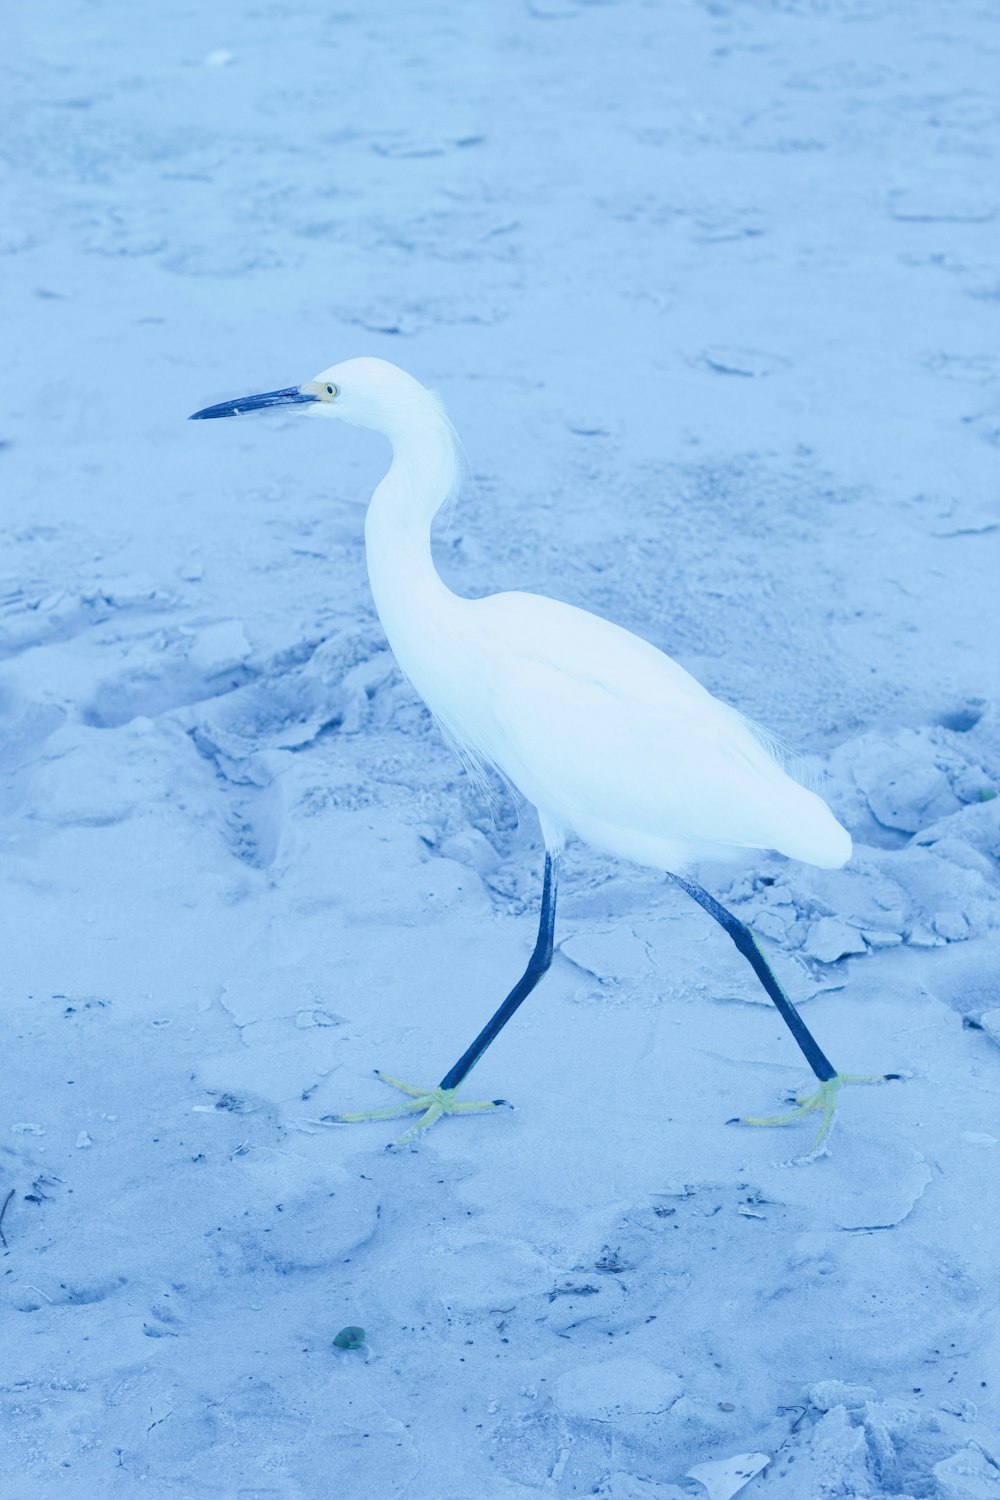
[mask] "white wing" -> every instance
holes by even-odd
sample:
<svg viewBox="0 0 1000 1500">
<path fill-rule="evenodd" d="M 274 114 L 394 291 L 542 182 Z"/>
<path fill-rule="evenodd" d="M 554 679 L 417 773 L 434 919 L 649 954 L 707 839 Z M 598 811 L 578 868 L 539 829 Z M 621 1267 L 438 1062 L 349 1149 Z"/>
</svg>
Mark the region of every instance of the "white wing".
<svg viewBox="0 0 1000 1500">
<path fill-rule="evenodd" d="M 475 602 L 483 637 L 484 703 L 489 703 L 489 721 L 476 736 L 479 746 L 533 802 L 573 829 L 592 822 L 681 844 L 780 848 L 803 859 L 822 857 L 832 829 L 846 838 L 822 801 L 790 779 L 741 714 L 716 699 L 678 664 L 645 641 L 608 621 L 545 597 L 527 594 L 501 594 Z M 841 846 L 836 864 L 847 857 Z"/>
</svg>

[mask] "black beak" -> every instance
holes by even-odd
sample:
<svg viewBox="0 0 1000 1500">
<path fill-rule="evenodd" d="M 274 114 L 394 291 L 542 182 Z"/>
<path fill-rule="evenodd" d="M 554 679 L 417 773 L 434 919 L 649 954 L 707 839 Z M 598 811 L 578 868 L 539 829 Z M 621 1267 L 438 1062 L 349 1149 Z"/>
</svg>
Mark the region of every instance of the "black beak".
<svg viewBox="0 0 1000 1500">
<path fill-rule="evenodd" d="M 228 417 L 266 408 L 310 403 L 318 399 L 315 395 L 303 394 L 297 386 L 284 389 L 255 395 L 210 406 L 193 413 L 189 419 L 195 420 Z"/>
</svg>

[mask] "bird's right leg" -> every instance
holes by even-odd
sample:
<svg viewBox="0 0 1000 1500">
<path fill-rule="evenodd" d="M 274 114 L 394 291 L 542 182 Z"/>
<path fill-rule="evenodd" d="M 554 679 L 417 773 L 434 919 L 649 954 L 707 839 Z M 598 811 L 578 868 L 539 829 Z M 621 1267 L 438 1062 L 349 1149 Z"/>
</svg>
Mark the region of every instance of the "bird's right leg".
<svg viewBox="0 0 1000 1500">
<path fill-rule="evenodd" d="M 841 1074 L 835 1069 L 818 1044 L 791 1000 L 785 993 L 767 962 L 751 930 L 699 885 L 672 873 L 670 877 L 723 927 L 740 953 L 747 959 L 768 995 L 775 1005 L 819 1082 L 819 1087 L 814 1093 L 796 1101 L 797 1108 L 780 1115 L 765 1117 L 744 1117 L 740 1123 L 763 1126 L 791 1124 L 813 1113 L 822 1113 L 821 1126 L 812 1150 L 816 1150 L 823 1144 L 832 1124 L 839 1090 L 845 1083 L 880 1083 L 898 1078 L 899 1074 L 859 1075 Z"/>
<path fill-rule="evenodd" d="M 466 1077 L 549 968 L 552 961 L 560 847 L 546 847 L 544 879 L 539 924 L 535 945 L 524 972 L 500 1007 L 434 1090 L 414 1086 L 375 1070 L 381 1080 L 410 1097 L 408 1102 L 367 1111 L 326 1115 L 323 1120 L 333 1123 L 351 1123 L 391 1119 L 415 1114 L 421 1116 L 394 1145 L 398 1147 L 408 1145 L 444 1115 L 488 1112 L 505 1105 L 505 1100 L 466 1102 L 456 1100 L 457 1090 Z"/>
</svg>

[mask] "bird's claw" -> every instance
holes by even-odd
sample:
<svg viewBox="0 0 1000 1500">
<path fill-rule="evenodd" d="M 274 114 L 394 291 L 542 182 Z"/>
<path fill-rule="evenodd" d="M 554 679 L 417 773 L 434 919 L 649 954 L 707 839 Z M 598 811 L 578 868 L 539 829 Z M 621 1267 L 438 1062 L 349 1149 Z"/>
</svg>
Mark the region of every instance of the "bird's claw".
<svg viewBox="0 0 1000 1500">
<path fill-rule="evenodd" d="M 819 1132 L 806 1157 L 814 1156 L 823 1145 L 832 1125 L 840 1088 L 846 1084 L 879 1084 L 899 1078 L 899 1074 L 851 1075 L 838 1073 L 831 1078 L 822 1082 L 814 1093 L 796 1100 L 796 1108 L 781 1114 L 765 1117 L 741 1117 L 738 1123 L 756 1126 L 781 1126 L 794 1123 L 813 1113 L 822 1112 L 822 1119 Z"/>
<path fill-rule="evenodd" d="M 323 1121 L 331 1123 L 357 1123 L 393 1119 L 416 1114 L 421 1116 L 402 1136 L 386 1148 L 391 1150 L 414 1145 L 418 1138 L 445 1115 L 489 1112 L 507 1105 L 507 1101 L 500 1099 L 489 1101 L 460 1101 L 456 1099 L 457 1088 L 445 1089 L 440 1087 L 429 1089 L 412 1085 L 376 1069 L 375 1073 L 380 1080 L 410 1097 L 409 1102 L 358 1112 L 344 1112 L 325 1115 Z"/>
</svg>

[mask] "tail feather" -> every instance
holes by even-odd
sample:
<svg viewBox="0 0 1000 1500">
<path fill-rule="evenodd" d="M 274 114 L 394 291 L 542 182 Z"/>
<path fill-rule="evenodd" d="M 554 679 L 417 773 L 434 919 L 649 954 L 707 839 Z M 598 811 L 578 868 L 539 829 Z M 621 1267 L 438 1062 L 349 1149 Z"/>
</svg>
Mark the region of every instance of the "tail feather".
<svg viewBox="0 0 1000 1500">
<path fill-rule="evenodd" d="M 833 869 L 843 866 L 851 857 L 853 848 L 851 836 L 835 817 L 825 802 L 814 793 L 802 787 L 794 821 L 775 847 L 783 854 L 821 868 Z"/>
</svg>

